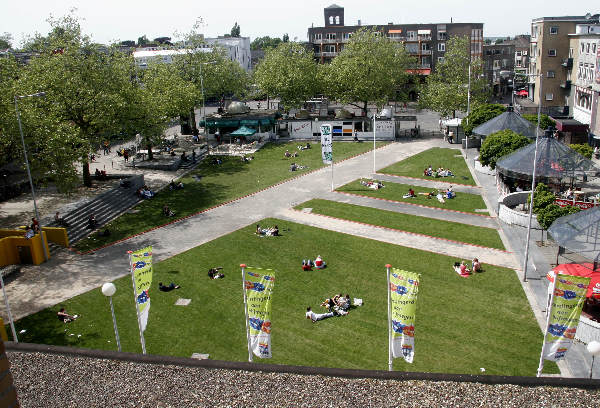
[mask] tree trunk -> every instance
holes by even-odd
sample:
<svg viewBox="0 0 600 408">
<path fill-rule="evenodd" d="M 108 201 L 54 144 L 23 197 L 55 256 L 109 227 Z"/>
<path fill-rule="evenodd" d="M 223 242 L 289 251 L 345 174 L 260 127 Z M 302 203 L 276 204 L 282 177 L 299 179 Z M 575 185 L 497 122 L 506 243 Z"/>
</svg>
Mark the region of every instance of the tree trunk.
<svg viewBox="0 0 600 408">
<path fill-rule="evenodd" d="M 148 142 L 147 144 L 148 156 L 148 160 L 153 160 L 152 144 Z"/>
<path fill-rule="evenodd" d="M 196 121 L 195 116 L 195 111 L 193 107 L 192 106 L 190 113 L 190 123 L 192 131 L 192 134 L 197 136 L 199 134 L 199 130 L 198 130 Z"/>
<path fill-rule="evenodd" d="M 83 182 L 84 186 L 88 187 L 92 187 L 92 182 L 90 172 L 89 163 L 87 160 L 82 163 Z"/>
<path fill-rule="evenodd" d="M 366 118 L 367 114 L 367 109 L 368 101 L 364 101 L 363 104 L 363 109 L 364 115 Z"/>
</svg>

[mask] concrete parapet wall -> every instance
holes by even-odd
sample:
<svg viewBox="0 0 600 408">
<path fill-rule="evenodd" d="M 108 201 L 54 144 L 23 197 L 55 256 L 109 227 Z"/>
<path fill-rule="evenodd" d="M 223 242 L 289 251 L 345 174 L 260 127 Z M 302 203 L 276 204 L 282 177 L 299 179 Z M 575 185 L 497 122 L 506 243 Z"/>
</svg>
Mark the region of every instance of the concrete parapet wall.
<svg viewBox="0 0 600 408">
<path fill-rule="evenodd" d="M 511 225 L 516 225 L 526 227 L 528 226 L 528 219 L 529 215 L 528 212 L 524 212 L 512 209 L 517 205 L 526 203 L 530 192 L 515 192 L 504 196 L 499 204 L 498 218 L 504 222 Z M 531 227 L 537 229 L 541 229 L 535 214 L 533 213 Z"/>
</svg>

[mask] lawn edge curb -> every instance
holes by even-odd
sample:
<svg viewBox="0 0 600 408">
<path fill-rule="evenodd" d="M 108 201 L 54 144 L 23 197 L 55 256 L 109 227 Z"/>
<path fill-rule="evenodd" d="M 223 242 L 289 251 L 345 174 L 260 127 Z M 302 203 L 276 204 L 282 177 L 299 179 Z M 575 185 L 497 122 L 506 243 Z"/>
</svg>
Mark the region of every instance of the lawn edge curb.
<svg viewBox="0 0 600 408">
<path fill-rule="evenodd" d="M 312 215 L 324 217 L 341 221 L 349 222 L 361 225 L 393 231 L 398 232 L 425 237 L 438 240 L 441 240 L 458 244 L 467 245 L 476 247 L 484 249 L 488 249 L 497 251 L 509 254 L 513 253 L 506 250 L 475 244 L 470 243 L 462 241 L 459 241 L 441 237 L 437 237 L 425 234 L 418 233 L 399 229 L 382 226 L 358 221 L 351 220 L 318 213 L 311 212 Z M 294 208 L 290 209 L 300 213 L 304 213 L 303 212 Z M 483 228 L 488 228 L 486 227 L 480 227 Z"/>
</svg>

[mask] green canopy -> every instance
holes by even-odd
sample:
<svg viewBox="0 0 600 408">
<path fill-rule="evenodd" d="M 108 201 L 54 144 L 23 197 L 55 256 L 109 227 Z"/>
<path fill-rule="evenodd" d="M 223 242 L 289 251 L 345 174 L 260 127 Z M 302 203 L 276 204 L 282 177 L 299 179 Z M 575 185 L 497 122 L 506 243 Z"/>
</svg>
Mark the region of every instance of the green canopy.
<svg viewBox="0 0 600 408">
<path fill-rule="evenodd" d="M 240 120 L 240 125 L 258 126 L 259 122 L 257 119 L 242 119 L 244 120 Z"/>
<path fill-rule="evenodd" d="M 256 130 L 251 128 L 245 127 L 247 126 L 243 126 L 230 134 L 233 136 L 250 136 L 256 133 Z"/>
</svg>

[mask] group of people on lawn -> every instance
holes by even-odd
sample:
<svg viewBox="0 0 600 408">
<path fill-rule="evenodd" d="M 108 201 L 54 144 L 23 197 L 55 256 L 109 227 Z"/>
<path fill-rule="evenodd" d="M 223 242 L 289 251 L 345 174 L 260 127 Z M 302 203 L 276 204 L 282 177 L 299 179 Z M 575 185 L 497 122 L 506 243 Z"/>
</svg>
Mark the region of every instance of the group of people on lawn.
<svg viewBox="0 0 600 408">
<path fill-rule="evenodd" d="M 279 236 L 279 229 L 277 225 L 273 226 L 275 227 L 261 228 L 258 224 L 256 227 L 256 235 L 263 236 Z"/>
<path fill-rule="evenodd" d="M 312 311 L 311 306 L 307 307 L 306 318 L 314 322 L 330 317 L 337 316 L 343 316 L 348 315 L 351 304 L 350 296 L 347 293 L 344 297 L 341 293 L 334 296 L 326 299 L 322 302 L 320 306 L 328 310 L 326 313 L 318 314 Z"/>
<path fill-rule="evenodd" d="M 453 187 L 449 186 L 447 190 L 434 190 L 430 192 L 422 192 L 418 194 L 423 195 L 428 199 L 435 197 L 442 203 L 444 203 L 446 199 L 452 199 L 456 197 L 456 193 L 453 191 Z M 412 198 L 416 197 L 414 190 L 410 187 L 408 193 L 403 195 L 403 198 Z"/>
<path fill-rule="evenodd" d="M 323 269 L 326 267 L 326 263 L 325 263 L 320 255 L 319 255 L 314 259 L 316 260 L 306 259 L 302 261 L 302 270 L 305 271 L 311 271 L 314 266 L 317 269 Z"/>
<path fill-rule="evenodd" d="M 433 170 L 431 165 L 430 165 L 424 170 L 423 175 L 427 177 L 453 177 L 455 176 L 450 169 L 444 169 L 444 168 L 440 166 L 437 170 Z"/>
<path fill-rule="evenodd" d="M 369 188 L 377 190 L 384 187 L 384 186 L 383 182 L 376 180 L 364 180 L 362 179 L 358 182 L 362 185 Z"/>
<path fill-rule="evenodd" d="M 460 275 L 464 277 L 470 275 L 472 271 L 473 273 L 482 271 L 481 263 L 479 262 L 478 258 L 473 258 L 472 262 L 471 263 L 471 269 L 468 268 L 465 261 L 464 260 L 459 263 L 457 261 L 454 265 L 454 270 Z"/>
</svg>

